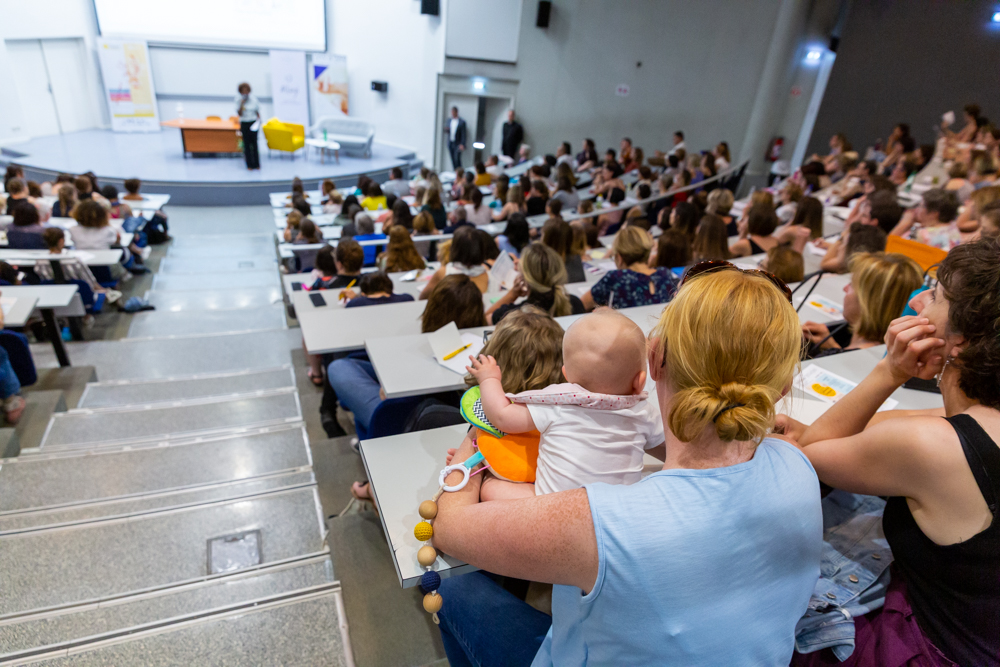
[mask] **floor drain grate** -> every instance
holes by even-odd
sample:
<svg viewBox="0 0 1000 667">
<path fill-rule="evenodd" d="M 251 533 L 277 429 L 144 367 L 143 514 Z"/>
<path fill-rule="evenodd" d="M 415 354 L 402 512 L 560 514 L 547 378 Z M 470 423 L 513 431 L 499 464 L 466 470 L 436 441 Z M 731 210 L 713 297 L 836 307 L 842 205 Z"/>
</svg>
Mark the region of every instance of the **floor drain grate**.
<svg viewBox="0 0 1000 667">
<path fill-rule="evenodd" d="M 208 574 L 214 574 L 233 571 L 255 566 L 261 564 L 261 535 L 260 530 L 253 530 L 234 534 L 212 538 L 207 541 L 208 547 Z"/>
</svg>

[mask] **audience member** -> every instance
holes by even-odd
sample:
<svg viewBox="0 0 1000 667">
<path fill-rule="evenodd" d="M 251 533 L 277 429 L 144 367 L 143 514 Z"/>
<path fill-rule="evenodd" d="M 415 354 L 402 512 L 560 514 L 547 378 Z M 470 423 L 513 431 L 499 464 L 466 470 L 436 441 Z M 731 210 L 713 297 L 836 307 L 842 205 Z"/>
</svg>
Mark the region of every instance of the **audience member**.
<svg viewBox="0 0 1000 667">
<path fill-rule="evenodd" d="M 41 237 L 46 228 L 41 224 L 39 210 L 25 199 L 19 201 L 14 207 L 11 214 L 13 218 L 12 224 L 7 229 L 7 247 L 11 249 L 44 249 L 46 245 Z"/>
<path fill-rule="evenodd" d="M 536 242 L 529 245 L 524 249 L 519 265 L 519 273 L 512 288 L 503 293 L 499 300 L 486 311 L 487 324 L 494 325 L 500 322 L 506 315 L 525 306 L 533 306 L 555 317 L 573 314 L 581 314 L 586 311 L 580 299 L 567 293 L 563 286 L 567 281 L 567 275 L 564 264 L 556 251 L 543 243 Z M 517 302 L 523 297 L 523 301 Z"/>
<path fill-rule="evenodd" d="M 390 177 L 388 181 L 382 184 L 381 189 L 386 194 L 393 194 L 400 198 L 410 195 L 410 186 L 408 181 L 404 180 L 402 169 L 398 167 L 393 167 L 390 171 Z"/>
<path fill-rule="evenodd" d="M 52 205 L 52 215 L 55 217 L 71 217 L 73 209 L 78 201 L 76 188 L 71 184 L 62 184 L 57 189 L 58 200 Z"/>
<path fill-rule="evenodd" d="M 422 203 L 421 211 L 429 213 L 433 219 L 437 229 L 444 229 L 447 225 L 447 216 L 446 211 L 441 199 L 441 190 L 437 188 L 431 188 L 427 190 Z"/>
<path fill-rule="evenodd" d="M 665 268 L 651 268 L 648 263 L 653 243 L 648 233 L 636 227 L 625 227 L 616 234 L 611 251 L 617 269 L 608 272 L 581 297 L 584 305 L 589 311 L 598 306 L 607 306 L 620 309 L 670 301 L 676 290 L 676 282 L 670 270 Z"/>
<path fill-rule="evenodd" d="M 851 282 L 845 287 L 843 313 L 851 334 L 850 344 L 843 348 L 836 342 L 827 326 L 809 321 L 803 323 L 803 335 L 811 345 L 811 352 L 818 356 L 854 349 L 866 348 L 882 344 L 890 324 L 902 314 L 911 293 L 923 284 L 923 271 L 912 259 L 900 254 L 879 252 L 857 254 L 850 260 Z"/>
<path fill-rule="evenodd" d="M 512 215 L 518 213 L 524 214 L 526 210 L 526 206 L 522 188 L 518 185 L 513 185 L 506 192 L 505 203 L 500 211 L 493 214 L 492 219 L 495 221 L 501 221 L 506 220 Z"/>
<path fill-rule="evenodd" d="M 745 224 L 741 219 L 740 226 L 740 239 L 733 244 L 729 249 L 732 256 L 737 257 L 761 254 L 766 252 L 780 242 L 772 235 L 777 227 L 778 219 L 773 210 L 765 204 L 756 204 L 750 207 Z"/>
<path fill-rule="evenodd" d="M 382 271 L 364 274 L 360 279 L 359 288 L 361 293 L 359 296 L 352 288 L 347 288 L 342 292 L 342 296 L 346 301 L 345 307 L 351 308 L 372 305 L 380 305 L 410 301 L 414 300 L 411 294 L 393 294 L 393 281 Z"/>
<path fill-rule="evenodd" d="M 787 245 L 778 245 L 769 250 L 766 257 L 762 262 L 760 267 L 786 283 L 794 283 L 802 281 L 804 277 L 804 258 L 800 252 Z"/>
<path fill-rule="evenodd" d="M 28 203 L 28 196 L 27 185 L 23 178 L 17 177 L 13 177 L 7 181 L 5 185 L 8 196 L 7 195 L 5 215 L 13 215 L 13 209 L 23 203 Z"/>
<path fill-rule="evenodd" d="M 483 572 L 445 579 L 440 590 L 444 605 L 438 615 L 446 652 L 452 664 L 467 664 L 473 655 L 501 655 L 512 664 L 552 664 L 585 660 L 594 664 L 732 664 L 746 662 L 781 665 L 792 657 L 793 632 L 818 578 L 822 524 L 818 483 L 804 456 L 795 447 L 766 435 L 774 419 L 774 403 L 787 388 L 797 367 L 800 342 L 797 316 L 780 291 L 764 278 L 728 270 L 694 279 L 662 316 L 653 335 L 649 364 L 667 435 L 664 470 L 632 485 L 598 485 L 516 501 L 479 502 L 481 475 L 474 476 L 463 490 L 442 496 L 434 526 L 436 547 L 486 572 L 555 584 L 551 618 L 518 601 Z M 768 612 L 747 625 L 732 596 L 745 595 L 747 605 L 768 597 Z M 504 626 L 482 622 L 482 610 L 503 608 Z M 454 457 L 462 461 L 474 451 L 468 437 Z M 697 558 L 678 558 L 678 552 L 697 553 Z M 753 554 L 753 558 L 733 558 L 734 552 Z"/>
<path fill-rule="evenodd" d="M 447 260 L 432 276 L 421 292 L 420 299 L 427 299 L 434 290 L 438 283 L 448 276 L 455 275 L 463 275 L 468 277 L 479 289 L 483 293 L 488 292 L 489 282 L 488 267 L 484 264 L 485 260 L 482 249 L 475 228 L 471 226 L 463 226 L 454 231 Z"/>
<path fill-rule="evenodd" d="M 567 275 L 567 283 L 581 283 L 587 281 L 580 252 L 574 252 L 574 231 L 570 224 L 561 218 L 552 217 L 543 225 L 541 233 L 541 242 L 556 252 L 564 264 Z"/>
<path fill-rule="evenodd" d="M 731 257 L 728 244 L 727 226 L 719 216 L 712 214 L 705 214 L 698 224 L 692 244 L 692 261 L 699 262 L 718 260 L 727 260 Z"/>
<path fill-rule="evenodd" d="M 995 665 L 1000 648 L 995 620 L 1000 614 L 1000 548 L 1000 529 L 992 502 L 1000 493 L 1000 460 L 997 456 L 1000 418 L 1000 339 L 996 336 L 1000 312 L 1000 245 L 994 240 L 983 240 L 954 247 L 938 268 L 938 285 L 910 300 L 917 315 L 897 319 L 887 328 L 885 357 L 863 381 L 808 427 L 783 417 L 779 426 L 802 447 L 822 481 L 846 492 L 888 497 L 881 523 L 894 560 L 884 604 L 855 620 L 854 651 L 845 665 L 888 665 L 902 655 L 907 664 Z M 945 410 L 876 413 L 890 395 L 911 377 L 938 381 Z M 839 664 L 828 651 L 795 656 L 794 665 Z"/>
<path fill-rule="evenodd" d="M 687 234 L 680 230 L 671 228 L 663 232 L 657 241 L 656 268 L 683 268 L 692 262 L 692 249 L 691 240 Z"/>
<path fill-rule="evenodd" d="M 961 233 L 954 222 L 958 211 L 958 202 L 955 194 L 941 189 L 932 189 L 925 192 L 919 205 L 914 209 L 906 211 L 897 226 L 892 230 L 891 235 L 907 237 L 922 243 L 948 251 L 962 241 Z"/>
</svg>

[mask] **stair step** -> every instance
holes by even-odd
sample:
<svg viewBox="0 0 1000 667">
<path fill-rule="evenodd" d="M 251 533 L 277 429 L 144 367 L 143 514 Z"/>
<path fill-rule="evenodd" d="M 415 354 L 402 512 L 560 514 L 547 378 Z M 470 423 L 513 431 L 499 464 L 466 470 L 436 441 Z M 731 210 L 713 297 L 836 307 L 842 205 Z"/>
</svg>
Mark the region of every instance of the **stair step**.
<svg viewBox="0 0 1000 667">
<path fill-rule="evenodd" d="M 30 392 L 41 390 L 60 390 L 64 392 L 66 405 L 70 409 L 78 407 L 80 398 L 88 383 L 98 381 L 96 370 L 93 366 L 85 366 L 75 365 L 66 367 L 37 369 L 38 380 L 26 390 Z"/>
<path fill-rule="evenodd" d="M 44 509 L 0 515 L 0 536 L 19 534 L 43 528 L 74 525 L 95 520 L 132 516 L 149 512 L 204 504 L 239 497 L 248 497 L 275 490 L 315 484 L 315 478 L 309 469 L 254 478 L 244 479 L 193 488 L 166 490 L 159 493 L 81 504 L 59 508 Z"/>
<path fill-rule="evenodd" d="M 44 440 L 47 428 L 51 418 L 66 412 L 67 408 L 63 391 L 59 390 L 43 390 L 39 391 L 25 391 L 26 408 L 16 426 L 19 448 L 23 450 L 38 448 Z"/>
<path fill-rule="evenodd" d="M 38 508 L 54 508 L 99 501 L 135 497 L 177 489 L 211 485 L 247 477 L 256 477 L 309 467 L 311 458 L 303 426 L 299 424 L 275 427 L 246 434 L 219 436 L 172 443 L 167 446 L 151 445 L 141 448 L 130 445 L 104 449 L 23 455 L 19 458 L 0 461 L 0 515 Z"/>
<path fill-rule="evenodd" d="M 110 407 L 240 394 L 256 391 L 295 386 L 295 380 L 290 365 L 281 368 L 243 371 L 230 373 L 145 380 L 130 380 L 89 383 L 85 388 L 78 404 L 80 408 Z"/>
<path fill-rule="evenodd" d="M 217 234 L 213 235 L 192 235 L 175 237 L 166 253 L 168 258 L 188 258 L 192 257 L 207 258 L 215 258 L 221 256 L 229 256 L 263 254 L 274 252 L 275 244 L 275 236 L 266 234 L 240 235 Z"/>
<path fill-rule="evenodd" d="M 315 486 L 311 486 L 185 508 L 137 515 L 124 519 L 95 521 L 71 527 L 50 528 L 0 538 L 0 550 L 4 557 L 4 567 L 0 569 L 0 623 L 5 616 L 133 593 L 151 588 L 179 583 L 208 575 L 207 540 L 251 530 L 260 530 L 260 560 L 267 564 L 323 551 L 323 542 Z"/>
<path fill-rule="evenodd" d="M 274 269 L 236 272 L 224 272 L 193 274 L 156 274 L 153 278 L 152 289 L 161 291 L 176 290 L 216 290 L 221 288 L 240 287 L 257 287 L 280 286 L 279 273 Z"/>
<path fill-rule="evenodd" d="M 159 267 L 159 274 L 202 274 L 207 273 L 259 271 L 269 270 L 274 272 L 278 270 L 276 255 L 273 246 L 265 253 L 246 256 L 222 257 L 214 257 L 209 260 L 203 257 L 179 257 L 175 255 L 170 255 L 162 260 Z"/>
<path fill-rule="evenodd" d="M 301 333 L 293 330 L 276 329 L 271 331 L 193 336 L 98 341 L 67 344 L 68 354 L 74 365 L 90 365 L 98 367 L 101 380 L 136 379 L 227 372 L 235 368 L 272 368 L 290 363 L 290 349 L 301 346 Z M 31 350 L 38 364 L 42 358 L 55 365 L 51 347 L 33 345 Z"/>
<path fill-rule="evenodd" d="M 207 580 L 107 602 L 97 607 L 89 606 L 66 609 L 62 613 L 28 617 L 0 626 L 0 644 L 7 655 L 117 631 L 246 602 L 333 583 L 332 563 L 327 555 L 320 555 L 291 562 L 224 574 Z"/>
<path fill-rule="evenodd" d="M 168 291 L 150 290 L 145 295 L 148 301 L 160 311 L 171 311 L 228 310 L 246 308 L 256 308 L 283 302 L 282 289 L 276 285 L 269 287 L 241 287 L 211 290 L 178 290 Z"/>
<path fill-rule="evenodd" d="M 40 447 L 46 450 L 61 448 L 89 448 L 126 443 L 167 441 L 202 433 L 218 433 L 279 423 L 298 422 L 302 416 L 295 388 L 284 388 L 253 395 L 207 398 L 177 403 L 158 403 L 112 408 L 80 409 L 53 416 Z"/>
<path fill-rule="evenodd" d="M 141 664 L 153 667 L 176 665 L 245 665 L 266 663 L 279 665 L 323 665 L 341 667 L 355 664 L 348 658 L 350 646 L 345 619 L 341 619 L 342 604 L 339 585 L 334 583 L 288 595 L 271 596 L 257 604 L 243 603 L 220 609 L 216 613 L 194 617 L 179 617 L 176 622 L 144 631 L 141 627 L 132 632 L 118 634 L 113 640 L 103 636 L 68 650 L 64 648 L 46 655 L 46 664 L 82 667 Z"/>
<path fill-rule="evenodd" d="M 282 328 L 286 323 L 283 304 L 275 304 L 259 308 L 221 311 L 184 311 L 180 312 L 160 311 L 153 311 L 137 313 L 132 318 L 128 337 L 133 338 L 172 335 L 186 335 L 264 330 Z"/>
<path fill-rule="evenodd" d="M 18 439 L 17 432 L 14 427 L 5 427 L 0 429 L 0 459 L 12 457 L 16 457 L 20 451 L 20 445 Z"/>
</svg>

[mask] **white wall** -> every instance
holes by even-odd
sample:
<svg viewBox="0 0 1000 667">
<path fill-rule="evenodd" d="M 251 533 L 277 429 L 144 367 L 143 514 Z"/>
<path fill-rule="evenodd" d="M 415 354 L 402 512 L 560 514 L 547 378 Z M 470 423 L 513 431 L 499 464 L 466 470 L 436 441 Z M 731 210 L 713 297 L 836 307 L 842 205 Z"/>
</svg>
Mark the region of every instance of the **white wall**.
<svg viewBox="0 0 1000 667">
<path fill-rule="evenodd" d="M 420 15 L 420 0 L 329 0 L 328 13 L 331 53 L 347 56 L 350 115 L 366 119 L 376 126 L 376 140 L 415 148 L 419 157 L 429 162 L 433 159 L 437 77 L 444 65 L 445 29 L 441 17 Z M 380 93 L 370 89 L 372 80 L 388 82 L 388 93 Z M 441 14 L 447 12 L 448 2 L 441 1 Z"/>
<path fill-rule="evenodd" d="M 83 68 L 87 79 L 85 88 L 93 96 L 91 102 L 100 112 L 100 123 L 105 126 L 109 121 L 106 106 L 103 101 L 103 92 L 95 46 L 97 27 L 91 0 L 0 0 L 0 91 L 4 91 L 0 100 L 0 145 L 15 143 L 29 138 L 25 130 L 21 107 L 11 71 L 11 65 L 4 39 L 83 38 L 88 56 Z"/>
</svg>

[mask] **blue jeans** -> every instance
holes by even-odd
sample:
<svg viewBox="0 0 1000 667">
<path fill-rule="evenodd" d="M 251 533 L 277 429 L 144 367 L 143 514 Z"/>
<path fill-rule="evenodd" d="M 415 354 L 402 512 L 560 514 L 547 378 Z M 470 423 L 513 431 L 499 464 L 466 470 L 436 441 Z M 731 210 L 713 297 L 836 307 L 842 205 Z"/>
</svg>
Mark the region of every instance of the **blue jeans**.
<svg viewBox="0 0 1000 667">
<path fill-rule="evenodd" d="M 6 350 L 0 347 L 0 399 L 5 399 L 20 392 L 21 386 L 17 376 L 10 362 L 8 354 Z"/>
<path fill-rule="evenodd" d="M 505 590 L 486 573 L 474 572 L 465 575 L 444 579 L 439 590 L 443 598 L 443 606 L 438 615 L 442 640 L 451 667 L 527 666 L 531 664 L 551 625 L 551 617 L 535 609 Z"/>
<path fill-rule="evenodd" d="M 352 358 L 344 358 L 333 361 L 328 368 L 328 379 L 342 407 L 353 413 L 355 420 L 363 426 L 366 430 L 370 429 L 373 414 L 382 400 L 379 394 L 380 386 L 376 374 L 370 361 Z"/>
</svg>

